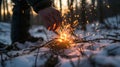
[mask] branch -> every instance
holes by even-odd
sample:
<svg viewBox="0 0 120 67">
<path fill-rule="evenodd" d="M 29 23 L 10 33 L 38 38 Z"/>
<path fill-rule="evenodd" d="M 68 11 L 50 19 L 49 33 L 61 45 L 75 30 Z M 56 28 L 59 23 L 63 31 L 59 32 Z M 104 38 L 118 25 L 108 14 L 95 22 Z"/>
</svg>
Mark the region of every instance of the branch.
<svg viewBox="0 0 120 67">
<path fill-rule="evenodd" d="M 79 40 L 75 40 L 75 43 L 83 43 L 96 41 L 103 40 L 113 40 L 115 42 L 120 42 L 120 40 L 119 39 L 107 38 L 95 38 L 97 39 L 89 40 L 83 40 L 85 39 Z"/>
</svg>

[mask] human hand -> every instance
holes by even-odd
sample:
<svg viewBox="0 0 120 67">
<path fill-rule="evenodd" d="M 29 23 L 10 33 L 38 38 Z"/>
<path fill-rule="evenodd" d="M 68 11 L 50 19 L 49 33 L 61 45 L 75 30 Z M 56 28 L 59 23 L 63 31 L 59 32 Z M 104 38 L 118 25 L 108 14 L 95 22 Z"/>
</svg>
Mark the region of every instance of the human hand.
<svg viewBox="0 0 120 67">
<path fill-rule="evenodd" d="M 49 30 L 55 31 L 62 23 L 62 19 L 61 14 L 59 11 L 52 7 L 47 7 L 49 8 L 46 8 L 42 10 L 41 9 L 38 13 L 41 18 L 43 22 L 43 25 Z"/>
</svg>

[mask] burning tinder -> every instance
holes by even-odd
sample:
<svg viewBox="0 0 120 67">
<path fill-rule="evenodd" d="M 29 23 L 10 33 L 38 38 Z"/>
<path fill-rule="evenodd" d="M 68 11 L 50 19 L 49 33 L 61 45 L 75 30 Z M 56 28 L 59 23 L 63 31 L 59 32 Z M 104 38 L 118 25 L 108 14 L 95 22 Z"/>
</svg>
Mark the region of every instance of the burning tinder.
<svg viewBox="0 0 120 67">
<path fill-rule="evenodd" d="M 74 41 L 76 37 L 72 34 L 74 34 L 75 27 L 78 25 L 78 21 L 74 21 L 72 24 L 64 22 L 61 23 L 63 24 L 54 31 L 58 33 L 58 36 L 57 34 L 56 38 L 53 44 L 55 45 L 53 47 L 58 49 L 62 48 L 60 49 L 65 48 L 67 48 L 73 46 L 74 46 L 75 42 Z"/>
</svg>

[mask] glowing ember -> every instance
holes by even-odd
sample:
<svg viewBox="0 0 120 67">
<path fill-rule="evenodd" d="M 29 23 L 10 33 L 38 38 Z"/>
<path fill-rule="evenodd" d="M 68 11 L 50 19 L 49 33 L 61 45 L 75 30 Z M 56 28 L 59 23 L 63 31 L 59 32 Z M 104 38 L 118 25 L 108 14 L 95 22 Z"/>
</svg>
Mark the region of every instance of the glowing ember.
<svg viewBox="0 0 120 67">
<path fill-rule="evenodd" d="M 68 44 L 69 46 L 73 46 L 69 44 L 74 44 L 75 36 L 73 36 L 74 31 L 76 26 L 78 25 L 78 21 L 74 21 L 72 24 L 64 22 L 62 22 L 62 25 L 57 29 L 56 30 L 56 31 L 59 35 L 56 37 L 58 42 L 62 44 L 60 45 L 64 45 Z"/>
<path fill-rule="evenodd" d="M 75 29 L 78 24 L 78 20 L 77 20 L 70 24 L 69 22 L 68 24 L 66 20 L 63 20 L 62 24 L 60 25 L 62 26 L 60 26 L 55 29 L 56 25 L 55 23 L 52 27 L 49 27 L 49 29 L 54 29 L 57 34 L 58 34 L 55 39 L 51 44 L 52 45 L 51 48 L 54 49 L 58 49 L 56 50 L 63 49 L 74 46 L 75 44 L 75 42 L 74 42 L 76 38 L 74 32 Z"/>
</svg>

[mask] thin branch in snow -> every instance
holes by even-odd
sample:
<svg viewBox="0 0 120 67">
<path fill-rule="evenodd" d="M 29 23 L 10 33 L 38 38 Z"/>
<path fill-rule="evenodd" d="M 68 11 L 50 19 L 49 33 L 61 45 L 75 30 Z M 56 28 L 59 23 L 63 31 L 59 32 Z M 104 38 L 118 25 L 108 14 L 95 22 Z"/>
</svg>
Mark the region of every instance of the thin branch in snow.
<svg viewBox="0 0 120 67">
<path fill-rule="evenodd" d="M 37 67 L 37 61 L 39 53 L 39 47 L 37 53 L 35 60 L 35 67 Z"/>
</svg>

